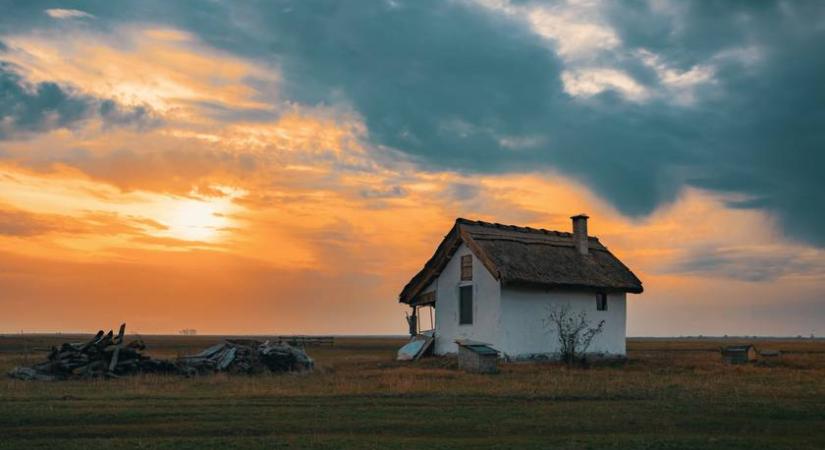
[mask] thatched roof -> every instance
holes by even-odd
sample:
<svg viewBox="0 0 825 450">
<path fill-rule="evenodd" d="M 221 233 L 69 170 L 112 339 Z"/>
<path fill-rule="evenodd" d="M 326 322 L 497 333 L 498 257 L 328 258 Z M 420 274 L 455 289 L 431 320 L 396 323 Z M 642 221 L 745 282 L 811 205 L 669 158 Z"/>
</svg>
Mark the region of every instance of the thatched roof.
<svg viewBox="0 0 825 450">
<path fill-rule="evenodd" d="M 401 292 L 398 301 L 409 304 L 417 302 L 416 298 L 442 271 L 460 245 L 464 243 L 502 285 L 516 285 L 549 288 L 574 288 L 641 293 L 643 289 L 641 281 L 595 237 L 589 237 L 589 254 L 581 255 L 574 245 L 572 233 L 469 220 L 458 218 L 453 227 L 419 273 L 414 276 Z"/>
</svg>

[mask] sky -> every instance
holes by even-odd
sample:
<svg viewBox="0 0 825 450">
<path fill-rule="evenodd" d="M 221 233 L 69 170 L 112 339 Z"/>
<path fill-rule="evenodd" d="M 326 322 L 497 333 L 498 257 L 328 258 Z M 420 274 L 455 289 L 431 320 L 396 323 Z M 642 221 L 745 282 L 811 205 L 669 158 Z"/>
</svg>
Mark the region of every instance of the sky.
<svg viewBox="0 0 825 450">
<path fill-rule="evenodd" d="M 93 331 L 126 322 L 132 331 L 170 334 L 187 327 L 206 333 L 405 334 L 406 325 L 397 293 L 427 260 L 457 217 L 569 231 L 569 215 L 586 212 L 594 234 L 642 279 L 646 292 L 628 297 L 628 336 L 825 334 L 825 51 L 825 4 L 819 1 L 531 1 L 509 0 L 243 1 L 0 1 L 0 296 L 0 332 Z"/>
</svg>

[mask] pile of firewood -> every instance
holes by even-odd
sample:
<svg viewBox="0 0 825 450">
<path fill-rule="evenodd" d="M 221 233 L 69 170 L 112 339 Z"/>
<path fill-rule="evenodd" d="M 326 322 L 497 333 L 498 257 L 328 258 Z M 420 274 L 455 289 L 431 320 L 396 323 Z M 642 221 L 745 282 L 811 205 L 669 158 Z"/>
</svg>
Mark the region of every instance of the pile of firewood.
<svg viewBox="0 0 825 450">
<path fill-rule="evenodd" d="M 9 372 L 9 376 L 16 379 L 45 381 L 104 377 L 111 378 L 140 373 L 169 373 L 189 376 L 217 372 L 252 374 L 266 372 L 287 372 L 312 370 L 314 362 L 303 350 L 282 342 L 271 343 L 252 340 L 229 340 L 211 347 L 195 355 L 181 357 L 174 361 L 154 359 L 141 353 L 146 347 L 141 339 L 124 344 L 125 327 L 124 323 L 116 336 L 111 329 L 107 334 L 100 330 L 93 339 L 84 343 L 66 343 L 51 349 L 47 361 L 28 367 L 18 367 Z"/>
<path fill-rule="evenodd" d="M 30 367 L 17 367 L 8 374 L 13 378 L 48 381 L 75 378 L 94 378 L 103 377 L 112 378 L 142 372 L 161 372 L 172 373 L 177 371 L 176 365 L 171 362 L 153 359 L 141 353 L 145 348 L 143 341 L 139 339 L 124 344 L 125 327 L 123 323 L 116 336 L 111 329 L 107 334 L 101 329 L 90 341 L 83 343 L 64 343 L 59 347 L 52 347 L 46 361 Z"/>
<path fill-rule="evenodd" d="M 313 360 L 302 350 L 283 342 L 274 343 L 243 339 L 229 340 L 211 347 L 195 355 L 179 358 L 177 362 L 182 369 L 193 374 L 199 374 L 213 372 L 223 372 L 253 374 L 267 371 L 274 372 L 310 371 L 314 366 Z"/>
</svg>

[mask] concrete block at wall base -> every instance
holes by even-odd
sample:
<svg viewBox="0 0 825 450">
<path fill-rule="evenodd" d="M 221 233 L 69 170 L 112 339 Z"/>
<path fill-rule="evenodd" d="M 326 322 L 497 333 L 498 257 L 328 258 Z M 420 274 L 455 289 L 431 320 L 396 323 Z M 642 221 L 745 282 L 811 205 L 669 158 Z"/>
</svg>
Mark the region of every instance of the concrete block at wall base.
<svg viewBox="0 0 825 450">
<path fill-rule="evenodd" d="M 561 353 L 533 353 L 531 354 L 507 355 L 503 356 L 506 361 L 511 362 L 540 362 L 561 361 Z M 625 354 L 616 354 L 597 352 L 585 354 L 585 359 L 590 362 L 601 361 L 620 361 L 628 359 Z"/>
<path fill-rule="evenodd" d="M 490 374 L 498 372 L 497 363 L 499 356 L 496 354 L 480 354 L 472 351 L 463 346 L 460 346 L 458 354 L 458 361 L 459 369 L 466 371 L 466 372 Z"/>
</svg>

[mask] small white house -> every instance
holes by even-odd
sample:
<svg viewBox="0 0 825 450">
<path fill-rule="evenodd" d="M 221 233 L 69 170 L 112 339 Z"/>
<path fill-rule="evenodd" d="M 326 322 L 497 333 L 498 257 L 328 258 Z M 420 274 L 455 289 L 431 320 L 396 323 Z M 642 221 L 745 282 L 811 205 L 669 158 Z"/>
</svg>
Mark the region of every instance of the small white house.
<svg viewBox="0 0 825 450">
<path fill-rule="evenodd" d="M 612 356 L 625 356 L 626 316 L 626 293 L 642 293 L 642 282 L 596 238 L 587 236 L 587 215 L 572 216 L 573 233 L 562 232 L 469 220 L 459 218 L 420 272 L 403 288 L 398 300 L 412 307 L 411 333 L 416 334 L 433 316 L 434 354 L 457 353 L 457 339 L 487 343 L 510 358 L 517 359 L 540 355 L 557 355 L 559 349 L 552 332 L 545 322 L 551 308 L 565 305 L 574 313 L 584 311 L 593 324 L 605 320 L 603 332 L 593 340 L 589 352 Z"/>
</svg>

